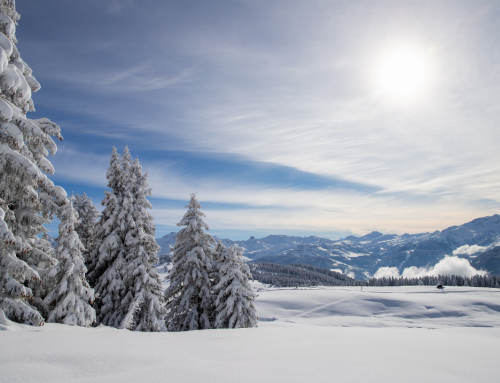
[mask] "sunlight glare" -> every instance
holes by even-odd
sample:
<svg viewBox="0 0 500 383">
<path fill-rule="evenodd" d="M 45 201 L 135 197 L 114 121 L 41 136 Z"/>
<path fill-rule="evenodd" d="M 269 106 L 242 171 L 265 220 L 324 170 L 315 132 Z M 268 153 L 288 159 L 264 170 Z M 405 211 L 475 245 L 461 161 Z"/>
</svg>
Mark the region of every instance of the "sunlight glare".
<svg viewBox="0 0 500 383">
<path fill-rule="evenodd" d="M 409 48 L 398 48 L 386 53 L 380 61 L 378 68 L 378 83 L 383 93 L 395 99 L 404 100 L 412 99 L 417 96 L 428 83 L 429 71 L 427 60 L 424 52 L 419 52 L 418 50 Z"/>
</svg>

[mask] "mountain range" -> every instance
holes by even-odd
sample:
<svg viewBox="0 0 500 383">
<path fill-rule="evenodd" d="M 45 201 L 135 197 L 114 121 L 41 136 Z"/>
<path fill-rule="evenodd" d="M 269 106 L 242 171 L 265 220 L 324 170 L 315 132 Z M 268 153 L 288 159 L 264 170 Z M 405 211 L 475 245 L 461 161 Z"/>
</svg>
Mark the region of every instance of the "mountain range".
<svg viewBox="0 0 500 383">
<path fill-rule="evenodd" d="M 418 267 L 432 267 L 447 255 L 453 255 L 467 259 L 477 269 L 483 269 L 495 274 L 500 274 L 500 215 L 496 215 L 479 218 L 467 223 L 431 233 L 407 234 L 400 235 L 392 234 L 385 234 L 375 231 L 361 237 L 351 236 L 336 240 L 327 239 L 314 236 L 304 237 L 280 235 L 271 235 L 259 239 L 252 237 L 247 240 L 234 241 L 227 239 L 220 239 L 226 246 L 237 245 L 245 249 L 244 255 L 252 262 L 267 262 L 281 264 L 301 263 L 337 271 L 354 278 L 365 279 L 372 277 L 380 267 L 396 267 L 400 273 L 406 268 L 413 266 Z M 161 248 L 160 254 L 168 254 L 170 246 L 174 244 L 176 232 L 172 232 L 156 240 Z"/>
</svg>

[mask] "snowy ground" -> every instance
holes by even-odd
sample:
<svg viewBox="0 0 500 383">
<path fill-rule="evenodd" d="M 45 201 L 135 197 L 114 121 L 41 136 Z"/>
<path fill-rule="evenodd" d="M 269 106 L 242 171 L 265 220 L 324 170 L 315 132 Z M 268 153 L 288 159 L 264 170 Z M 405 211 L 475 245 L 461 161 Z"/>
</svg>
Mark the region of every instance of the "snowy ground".
<svg viewBox="0 0 500 383">
<path fill-rule="evenodd" d="M 260 321 L 258 329 L 215 330 L 175 333 L 137 333 L 102 327 L 89 329 L 52 324 L 37 328 L 5 322 L 0 327 L 0 357 L 0 382 L 187 382 L 358 382 L 362 381 L 379 382 L 395 381 L 408 382 L 498 382 L 498 353 L 500 346 L 500 290 L 448 287 L 442 292 L 430 287 L 352 288 L 340 287 L 308 289 L 272 289 L 260 291 L 257 305 Z"/>
<path fill-rule="evenodd" d="M 393 327 L 437 329 L 448 327 L 500 327 L 500 289 L 490 289 L 463 287 L 445 287 L 444 292 L 432 286 L 410 286 L 408 287 L 363 287 L 363 291 L 358 287 L 348 287 L 269 290 L 259 292 L 258 307 L 259 321 L 271 321 L 320 326 L 376 327 Z"/>
</svg>

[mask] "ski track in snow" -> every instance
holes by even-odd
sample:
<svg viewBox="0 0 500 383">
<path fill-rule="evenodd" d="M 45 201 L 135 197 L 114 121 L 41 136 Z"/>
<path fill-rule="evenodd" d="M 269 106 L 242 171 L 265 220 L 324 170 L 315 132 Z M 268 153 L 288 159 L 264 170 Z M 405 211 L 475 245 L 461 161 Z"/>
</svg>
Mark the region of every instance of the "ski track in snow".
<svg viewBox="0 0 500 383">
<path fill-rule="evenodd" d="M 306 317 L 310 315 L 311 313 L 318 312 L 327 307 L 333 306 L 339 302 L 344 301 L 350 299 L 352 299 L 352 296 L 347 296 L 349 297 L 342 298 L 330 303 L 327 303 L 323 305 L 316 308 L 310 310 L 298 315 L 298 317 Z"/>
<path fill-rule="evenodd" d="M 0 336 L 0 383 L 59 382 L 202 382 L 330 382 L 334 381 L 351 382 L 369 381 L 377 383 L 390 381 L 413 382 L 498 382 L 498 349 L 500 342 L 500 289 L 460 287 L 446 287 L 444 293 L 430 286 L 392 287 L 352 287 L 293 289 L 273 289 L 253 281 L 254 288 L 260 287 L 257 308 L 261 320 L 257 329 L 211 330 L 176 333 L 139 333 L 105 327 L 83 328 L 49 323 L 40 328 L 17 324 L 7 321 L 0 323 Z"/>
<path fill-rule="evenodd" d="M 357 287 L 348 288 L 290 289 L 273 290 L 261 292 L 258 301 L 258 313 L 261 318 L 274 318 L 274 323 L 281 320 L 306 325 L 364 327 L 384 327 L 423 328 L 434 329 L 450 327 L 500 327 L 500 290 L 456 287 L 446 287 L 444 293 L 431 286 L 409 286 L 405 287 L 363 287 L 362 291 Z"/>
</svg>

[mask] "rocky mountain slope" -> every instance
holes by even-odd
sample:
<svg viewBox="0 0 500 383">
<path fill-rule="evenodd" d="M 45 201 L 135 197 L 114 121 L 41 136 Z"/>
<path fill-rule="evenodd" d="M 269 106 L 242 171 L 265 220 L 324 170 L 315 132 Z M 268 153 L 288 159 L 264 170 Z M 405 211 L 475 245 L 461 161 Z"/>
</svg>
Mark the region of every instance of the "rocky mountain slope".
<svg viewBox="0 0 500 383">
<path fill-rule="evenodd" d="M 428 267 L 434 265 L 447 255 L 454 255 L 468 259 L 474 267 L 483 269 L 496 273 L 500 273 L 500 215 L 479 218 L 467 223 L 431 233 L 408 234 L 398 235 L 373 232 L 361 237 L 349 236 L 343 239 L 333 240 L 313 236 L 301 237 L 281 235 L 272 235 L 258 239 L 252 237 L 246 241 L 220 240 L 228 246 L 235 244 L 245 248 L 245 256 L 256 262 L 268 262 L 282 264 L 300 263 L 334 270 L 359 279 L 365 279 L 371 276 L 381 267 L 397 267 L 400 272 L 409 266 Z M 157 240 L 162 249 L 160 253 L 167 253 L 170 245 L 174 243 L 176 233 L 171 233 Z"/>
</svg>

